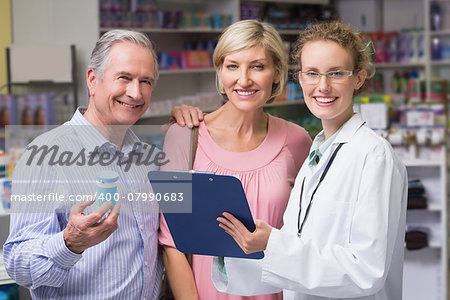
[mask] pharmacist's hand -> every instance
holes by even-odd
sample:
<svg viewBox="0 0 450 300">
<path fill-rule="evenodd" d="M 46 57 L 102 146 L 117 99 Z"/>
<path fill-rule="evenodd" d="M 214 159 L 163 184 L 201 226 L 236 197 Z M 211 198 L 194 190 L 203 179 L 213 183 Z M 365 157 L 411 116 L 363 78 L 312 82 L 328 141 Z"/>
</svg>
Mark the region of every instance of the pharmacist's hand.
<svg viewBox="0 0 450 300">
<path fill-rule="evenodd" d="M 248 231 L 246 227 L 236 218 L 229 213 L 225 212 L 223 214 L 224 217 L 218 217 L 216 220 L 220 222 L 219 226 L 227 232 L 236 242 L 244 252 L 244 253 L 249 254 L 256 252 L 265 250 L 272 230 L 272 227 L 265 222 L 261 220 L 255 220 L 256 229 L 252 232 Z"/>
<path fill-rule="evenodd" d="M 83 200 L 74 205 L 71 209 L 68 223 L 64 231 L 63 236 L 66 245 L 68 249 L 75 253 L 80 254 L 85 250 L 107 239 L 118 227 L 117 219 L 119 214 L 120 208 L 119 202 L 114 206 L 108 216 L 100 222 L 99 221 L 111 208 L 113 202 L 107 201 L 104 203 L 90 214 L 86 216 L 83 212 L 85 208 L 93 204 L 96 200 Z"/>
<path fill-rule="evenodd" d="M 181 126 L 187 126 L 191 128 L 195 126 L 199 126 L 200 123 L 203 119 L 203 112 L 197 107 L 190 106 L 186 105 L 182 105 L 180 106 L 176 106 L 172 109 L 171 113 L 171 117 L 170 124 L 177 123 Z"/>
</svg>

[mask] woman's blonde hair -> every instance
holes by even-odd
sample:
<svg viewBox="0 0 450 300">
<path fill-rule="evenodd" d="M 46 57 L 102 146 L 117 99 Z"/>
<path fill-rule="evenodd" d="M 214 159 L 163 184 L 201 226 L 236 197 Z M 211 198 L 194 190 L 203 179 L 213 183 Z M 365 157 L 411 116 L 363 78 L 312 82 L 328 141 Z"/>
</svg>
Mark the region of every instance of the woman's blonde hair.
<svg viewBox="0 0 450 300">
<path fill-rule="evenodd" d="M 274 64 L 276 73 L 279 77 L 279 82 L 273 84 L 271 97 L 266 101 L 269 103 L 282 93 L 287 80 L 288 64 L 286 51 L 284 48 L 282 39 L 276 30 L 270 25 L 266 23 L 253 20 L 243 20 L 235 23 L 226 28 L 222 34 L 218 42 L 213 55 L 213 64 L 216 71 L 216 83 L 218 92 L 227 100 L 228 100 L 222 83 L 218 75 L 219 70 L 222 68 L 225 57 L 234 52 L 262 45 L 271 56 Z"/>
<path fill-rule="evenodd" d="M 298 70 L 302 70 L 301 59 L 302 51 L 306 43 L 314 41 L 332 41 L 349 51 L 353 59 L 353 70 L 355 71 L 366 70 L 367 74 L 366 81 L 375 75 L 375 68 L 370 58 L 372 49 L 373 50 L 371 42 L 367 43 L 365 42 L 359 32 L 358 32 L 351 27 L 342 23 L 341 21 L 332 21 L 330 22 L 325 22 L 317 23 L 306 29 L 301 32 L 296 42 L 295 49 L 292 55 L 292 59 L 297 66 Z"/>
</svg>

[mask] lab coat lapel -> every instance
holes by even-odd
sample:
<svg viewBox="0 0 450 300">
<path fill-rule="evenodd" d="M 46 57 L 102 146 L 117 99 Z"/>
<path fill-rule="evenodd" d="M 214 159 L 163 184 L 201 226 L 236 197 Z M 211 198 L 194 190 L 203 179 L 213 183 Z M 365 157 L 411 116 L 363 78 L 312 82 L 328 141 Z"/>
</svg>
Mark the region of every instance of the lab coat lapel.
<svg viewBox="0 0 450 300">
<path fill-rule="evenodd" d="M 365 122 L 358 113 L 355 113 L 343 126 L 330 147 L 325 151 L 314 172 L 310 172 L 310 177 L 311 179 L 308 186 L 308 191 L 314 188 L 317 184 L 321 175 L 322 174 L 332 155 L 340 143 L 344 143 L 345 148 L 345 143 L 349 142 L 362 125 L 363 126 Z"/>
<path fill-rule="evenodd" d="M 300 218 L 302 223 L 305 216 L 305 212 L 308 205 L 310 201 L 312 193 L 317 185 L 322 174 L 332 155 L 340 143 L 344 143 L 343 147 L 345 148 L 345 145 L 364 124 L 365 122 L 358 113 L 355 113 L 343 126 L 341 130 L 338 134 L 330 147 L 324 152 L 322 157 L 313 173 L 308 166 L 305 168 L 306 173 L 303 194 L 301 201 L 302 201 L 302 210 Z"/>
</svg>

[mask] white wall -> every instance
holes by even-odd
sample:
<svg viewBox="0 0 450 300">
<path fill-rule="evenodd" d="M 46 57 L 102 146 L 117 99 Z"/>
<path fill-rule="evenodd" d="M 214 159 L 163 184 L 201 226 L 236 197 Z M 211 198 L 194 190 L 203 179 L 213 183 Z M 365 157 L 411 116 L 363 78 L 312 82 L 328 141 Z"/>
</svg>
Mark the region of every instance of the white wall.
<svg viewBox="0 0 450 300">
<path fill-rule="evenodd" d="M 339 0 L 337 3 L 337 7 L 338 13 L 342 20 L 346 23 L 350 24 L 355 27 L 360 31 L 365 32 L 372 32 L 381 30 L 381 21 L 380 0 Z"/>
<path fill-rule="evenodd" d="M 424 27 L 424 4 L 423 0 L 338 0 L 337 5 L 338 12 L 344 22 L 353 25 L 359 30 L 364 32 L 385 31 L 397 31 L 404 28 Z"/>
<path fill-rule="evenodd" d="M 98 0 L 13 0 L 12 3 L 12 43 L 19 43 L 64 42 L 74 44 L 77 50 L 77 61 L 79 88 L 79 104 L 83 105 L 87 104 L 86 69 L 90 54 L 99 36 L 98 26 Z"/>
<path fill-rule="evenodd" d="M 406 1 L 404 0 L 402 1 L 385 1 L 383 9 L 383 19 L 384 31 L 397 31 L 404 28 L 417 28 L 424 27 L 424 0 L 410 0 Z"/>
</svg>

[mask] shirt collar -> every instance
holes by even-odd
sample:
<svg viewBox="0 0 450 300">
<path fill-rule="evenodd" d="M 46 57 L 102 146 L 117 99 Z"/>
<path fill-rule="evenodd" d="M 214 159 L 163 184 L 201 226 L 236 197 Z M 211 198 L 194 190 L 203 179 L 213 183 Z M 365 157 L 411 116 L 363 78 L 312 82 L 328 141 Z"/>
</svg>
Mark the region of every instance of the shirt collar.
<svg viewBox="0 0 450 300">
<path fill-rule="evenodd" d="M 114 144 L 109 141 L 93 126 L 87 121 L 83 115 L 87 109 L 86 107 L 79 107 L 76 111 L 71 120 L 65 123 L 64 125 L 72 125 L 75 131 L 79 137 L 85 148 L 88 154 L 91 155 L 95 150 L 102 151 L 118 151 L 118 147 Z M 122 146 L 122 153 L 127 154 L 134 149 L 134 150 L 139 151 L 143 148 L 138 137 L 133 133 L 131 129 L 128 129 L 125 135 L 124 140 Z M 136 142 L 138 144 L 135 146 Z"/>
<path fill-rule="evenodd" d="M 323 154 L 336 138 L 340 132 L 341 128 L 329 138 L 325 141 L 325 136 L 323 130 L 316 136 L 311 147 L 308 159 L 309 159 L 309 165 L 312 169 L 317 165 L 319 160 L 321 159 Z M 316 156 L 318 159 L 318 160 L 317 161 Z"/>
<path fill-rule="evenodd" d="M 359 113 L 355 113 L 352 117 L 343 124 L 335 134 L 325 141 L 325 138 L 323 130 L 316 136 L 311 147 L 310 152 L 308 158 L 308 165 L 312 171 L 317 166 L 318 162 L 316 160 L 316 156 L 320 160 L 323 154 L 328 149 L 331 144 L 338 143 L 347 143 L 360 127 L 364 125 L 364 121 Z"/>
</svg>

